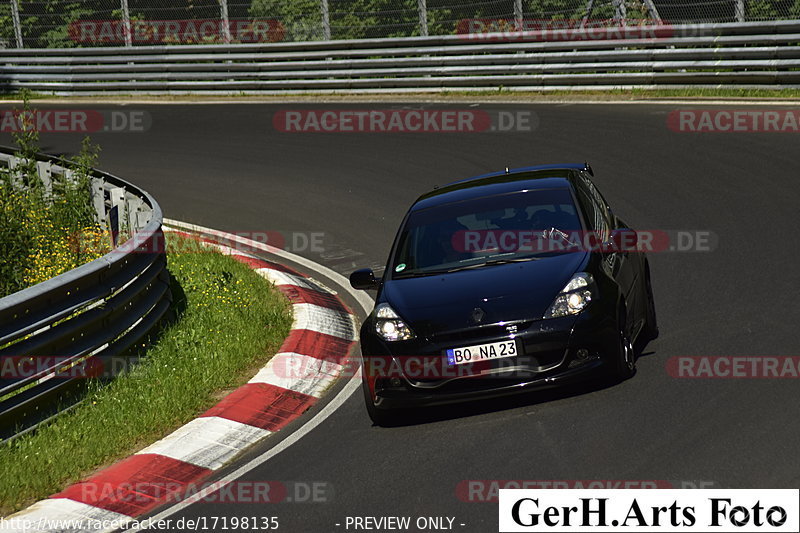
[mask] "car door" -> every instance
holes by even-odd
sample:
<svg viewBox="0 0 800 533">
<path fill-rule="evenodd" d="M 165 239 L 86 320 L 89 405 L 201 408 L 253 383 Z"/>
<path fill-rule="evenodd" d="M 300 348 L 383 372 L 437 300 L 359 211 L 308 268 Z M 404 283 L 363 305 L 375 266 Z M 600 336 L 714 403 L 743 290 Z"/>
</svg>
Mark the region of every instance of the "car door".
<svg viewBox="0 0 800 533">
<path fill-rule="evenodd" d="M 603 267 L 606 271 L 618 284 L 626 302 L 627 312 L 628 331 L 632 331 L 639 304 L 636 288 L 636 259 L 630 255 L 634 252 L 613 250 L 609 252 L 601 252 L 603 257 Z M 612 230 L 616 229 L 615 218 L 604 198 L 586 173 L 582 172 L 578 174 L 576 189 L 579 199 L 587 215 L 587 221 L 603 243 L 610 242 Z"/>
</svg>

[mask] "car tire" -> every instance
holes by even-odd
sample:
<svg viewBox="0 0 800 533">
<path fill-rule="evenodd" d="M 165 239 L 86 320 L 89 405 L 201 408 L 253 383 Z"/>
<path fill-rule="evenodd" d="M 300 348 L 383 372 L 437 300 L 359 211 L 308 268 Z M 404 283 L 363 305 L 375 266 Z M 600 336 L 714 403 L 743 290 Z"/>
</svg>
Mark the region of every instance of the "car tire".
<svg viewBox="0 0 800 533">
<path fill-rule="evenodd" d="M 634 375 L 636 371 L 636 356 L 633 344 L 630 335 L 626 330 L 626 322 L 624 314 L 620 314 L 617 328 L 618 332 L 617 347 L 614 362 L 614 378 L 618 381 L 623 381 L 628 379 Z"/>
<path fill-rule="evenodd" d="M 372 399 L 366 379 L 362 378 L 362 388 L 367 412 L 374 425 L 381 426 L 390 426 L 394 419 L 393 415 L 390 411 L 377 407 Z"/>
<path fill-rule="evenodd" d="M 654 298 L 652 288 L 649 264 L 646 263 L 645 268 L 645 287 L 647 303 L 647 310 L 643 332 L 646 339 L 648 341 L 656 339 L 659 335 Z"/>
</svg>

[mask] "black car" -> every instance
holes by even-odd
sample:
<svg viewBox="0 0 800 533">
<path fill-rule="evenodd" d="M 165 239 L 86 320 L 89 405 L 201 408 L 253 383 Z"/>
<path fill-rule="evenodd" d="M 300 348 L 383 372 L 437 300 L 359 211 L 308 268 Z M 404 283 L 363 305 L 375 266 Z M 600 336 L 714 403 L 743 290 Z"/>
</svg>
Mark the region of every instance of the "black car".
<svg viewBox="0 0 800 533">
<path fill-rule="evenodd" d="M 593 173 L 589 165 L 557 165 L 507 170 L 452 183 L 421 196 L 411 207 L 399 228 L 383 278 L 377 280 L 370 269 L 355 270 L 349 278 L 354 289 L 377 290 L 376 307 L 361 327 L 363 385 L 368 414 L 377 425 L 391 421 L 393 409 L 438 404 L 514 393 L 534 388 L 553 387 L 572 380 L 603 375 L 622 380 L 634 375 L 636 360 L 634 342 L 656 338 L 658 333 L 648 262 L 636 232 L 615 215 L 591 179 Z"/>
</svg>

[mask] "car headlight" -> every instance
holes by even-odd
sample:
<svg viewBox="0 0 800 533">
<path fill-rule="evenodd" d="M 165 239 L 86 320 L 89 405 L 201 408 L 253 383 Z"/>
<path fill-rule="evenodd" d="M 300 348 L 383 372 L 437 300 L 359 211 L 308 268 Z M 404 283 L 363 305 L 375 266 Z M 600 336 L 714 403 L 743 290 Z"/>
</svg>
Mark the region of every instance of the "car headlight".
<svg viewBox="0 0 800 533">
<path fill-rule="evenodd" d="M 415 336 L 411 330 L 393 309 L 387 303 L 382 303 L 377 306 L 375 310 L 375 329 L 378 335 L 385 340 L 391 342 L 401 340 L 406 340 L 413 339 Z"/>
<path fill-rule="evenodd" d="M 575 274 L 572 278 L 556 297 L 551 305 L 544 314 L 544 318 L 554 318 L 578 314 L 591 302 L 593 295 L 590 286 L 594 283 L 591 274 L 582 272 Z"/>
</svg>

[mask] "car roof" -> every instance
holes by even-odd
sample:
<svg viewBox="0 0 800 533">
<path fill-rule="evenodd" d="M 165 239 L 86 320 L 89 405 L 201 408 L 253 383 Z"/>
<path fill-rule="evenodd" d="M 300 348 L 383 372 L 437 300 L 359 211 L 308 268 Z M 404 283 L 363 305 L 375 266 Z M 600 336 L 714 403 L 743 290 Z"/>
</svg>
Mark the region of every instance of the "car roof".
<svg viewBox="0 0 800 533">
<path fill-rule="evenodd" d="M 587 169 L 585 164 L 563 164 L 561 165 L 547 165 L 510 169 L 477 176 L 453 182 L 420 196 L 412 207 L 412 211 L 429 208 L 440 205 L 465 200 L 508 193 L 540 189 L 561 189 L 570 188 L 569 179 L 574 171 Z"/>
</svg>

